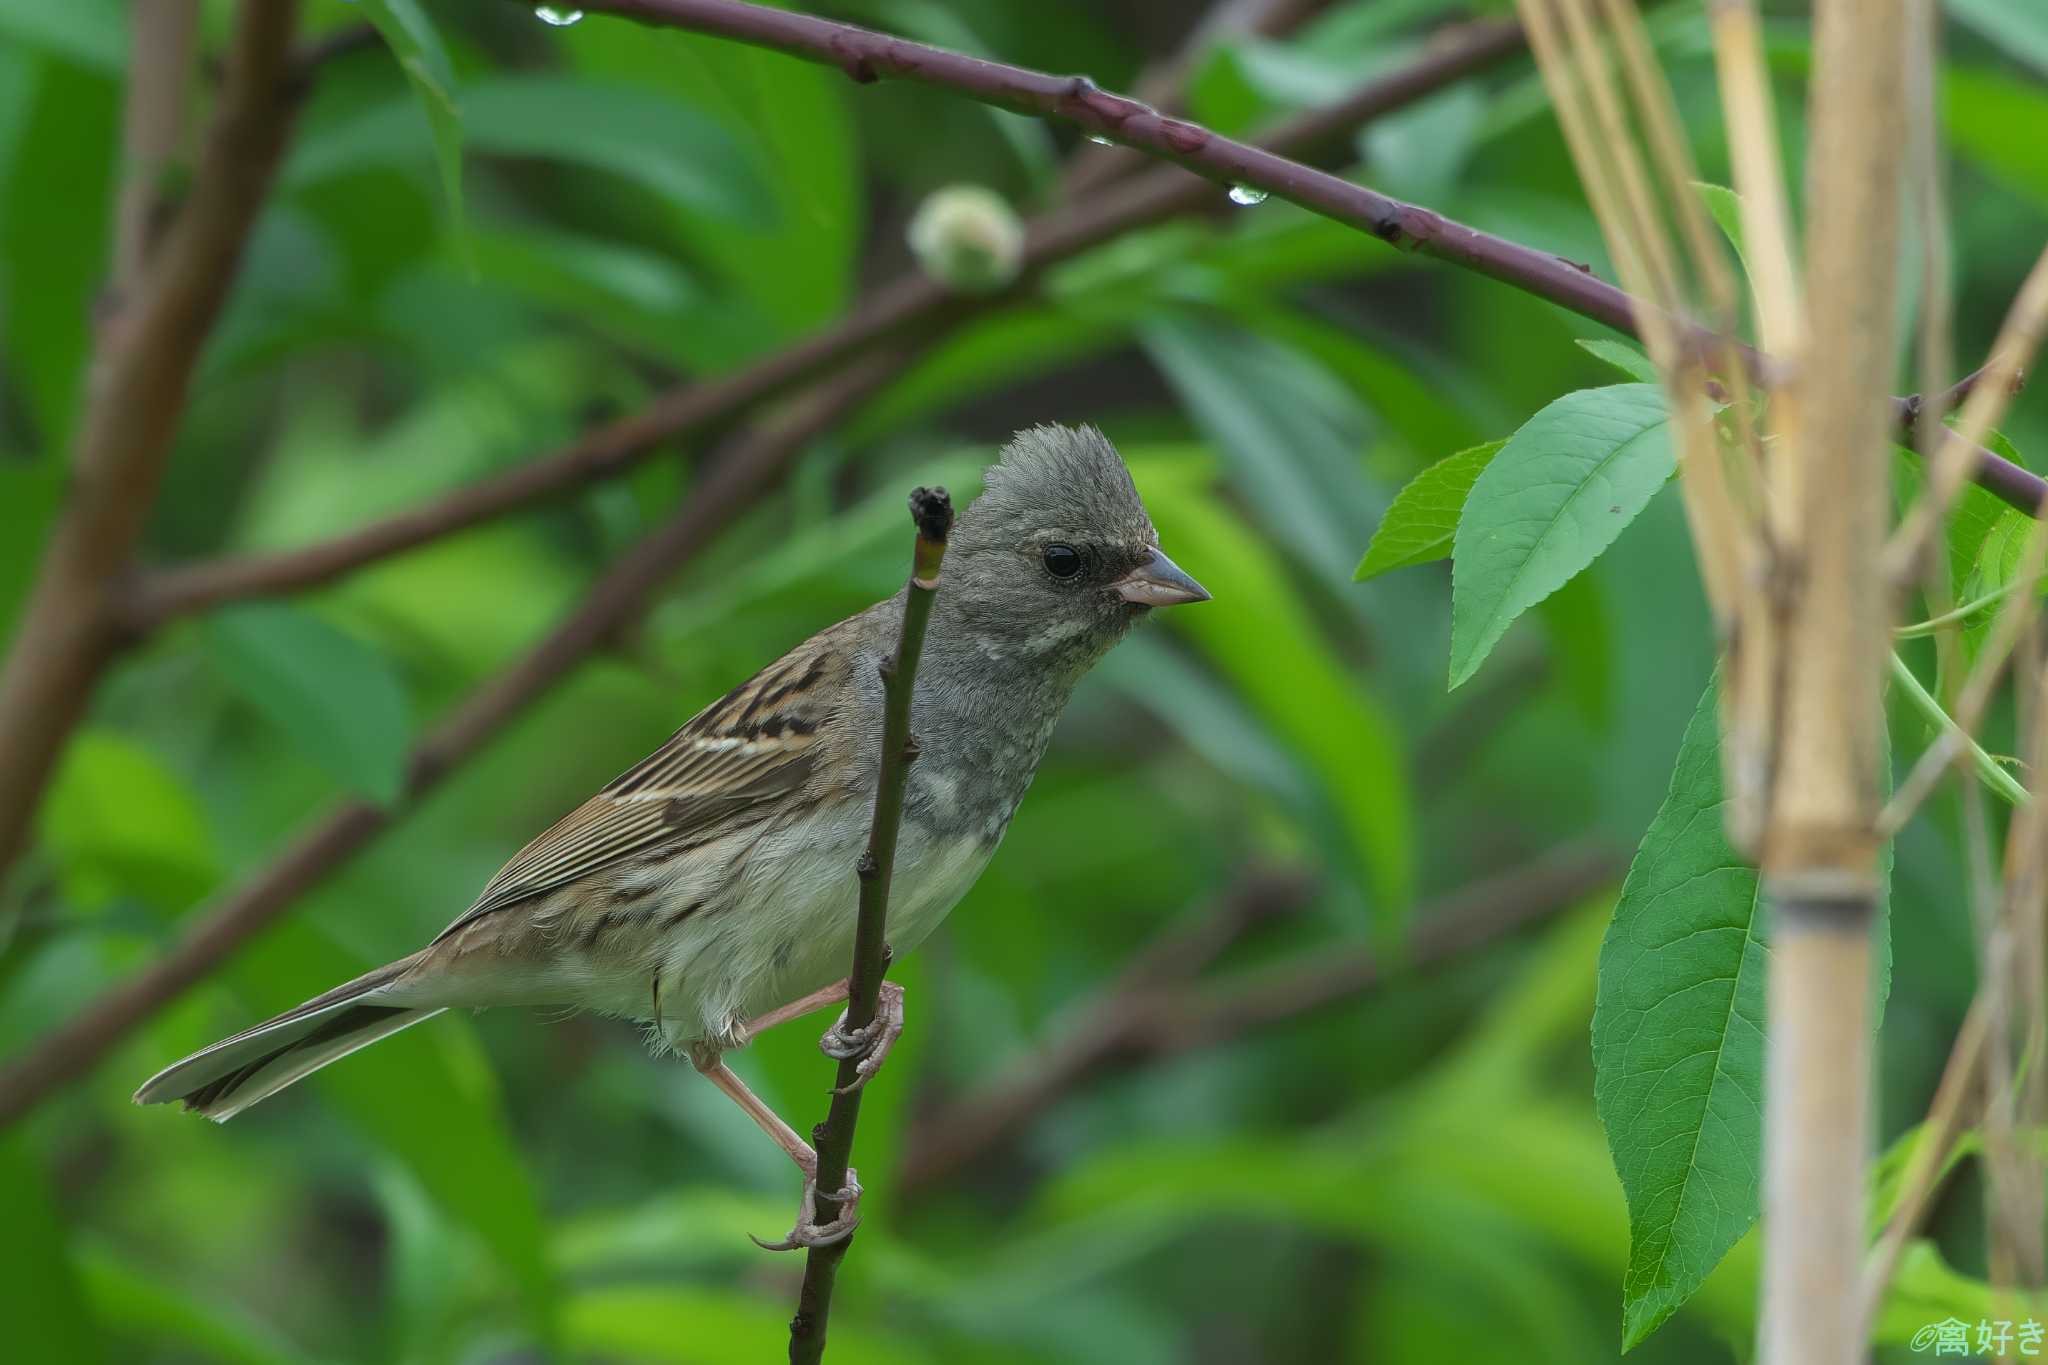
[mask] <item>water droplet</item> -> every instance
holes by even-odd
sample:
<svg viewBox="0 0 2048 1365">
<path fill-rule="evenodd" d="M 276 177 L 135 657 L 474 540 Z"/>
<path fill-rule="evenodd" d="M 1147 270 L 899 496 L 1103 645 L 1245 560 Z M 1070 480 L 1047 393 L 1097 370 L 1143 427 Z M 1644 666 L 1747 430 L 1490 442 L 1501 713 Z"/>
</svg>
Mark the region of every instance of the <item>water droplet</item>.
<svg viewBox="0 0 2048 1365">
<path fill-rule="evenodd" d="M 565 27 L 575 24 L 585 16 L 583 10 L 548 5 L 536 6 L 535 15 L 543 22 L 555 27 Z"/>
<path fill-rule="evenodd" d="M 1114 142 L 1109 138 L 1092 132 L 1087 135 L 1087 140 L 1092 143 L 1103 146 L 1115 146 Z"/>
<path fill-rule="evenodd" d="M 1228 192 L 1228 196 L 1232 202 L 1242 206 L 1253 206 L 1263 203 L 1268 197 L 1267 190 L 1240 184 L 1231 186 Z"/>
</svg>

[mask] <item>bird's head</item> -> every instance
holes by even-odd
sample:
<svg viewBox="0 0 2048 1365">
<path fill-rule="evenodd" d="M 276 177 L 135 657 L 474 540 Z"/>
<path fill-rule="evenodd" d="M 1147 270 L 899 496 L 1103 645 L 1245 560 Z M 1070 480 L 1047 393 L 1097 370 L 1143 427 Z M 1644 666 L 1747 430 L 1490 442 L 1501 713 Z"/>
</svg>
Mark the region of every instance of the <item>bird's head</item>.
<svg viewBox="0 0 2048 1365">
<path fill-rule="evenodd" d="M 1108 440 L 1092 426 L 1040 425 L 1016 434 L 988 473 L 983 491 L 961 518 L 949 546 L 940 600 L 988 654 L 1054 666 L 1090 664 L 1154 607 L 1208 600 L 1209 594 L 1161 551 L 1154 527 L 1122 460 Z"/>
</svg>

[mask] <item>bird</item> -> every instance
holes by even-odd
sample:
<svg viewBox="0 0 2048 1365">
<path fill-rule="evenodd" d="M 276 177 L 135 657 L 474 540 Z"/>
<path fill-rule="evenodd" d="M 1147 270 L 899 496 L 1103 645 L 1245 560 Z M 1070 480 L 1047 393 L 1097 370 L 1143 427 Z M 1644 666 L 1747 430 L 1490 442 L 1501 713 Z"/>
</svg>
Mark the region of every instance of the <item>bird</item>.
<svg viewBox="0 0 2048 1365">
<path fill-rule="evenodd" d="M 831 1223 L 817 1223 L 816 1158 L 809 1145 L 729 1069 L 722 1057 L 771 1026 L 845 999 L 863 853 L 879 783 L 884 661 L 895 652 L 908 588 L 810 637 L 697 713 L 657 749 L 526 845 L 487 882 L 475 902 L 425 947 L 176 1062 L 140 1086 L 137 1103 L 173 1102 L 222 1122 L 320 1068 L 451 1007 L 563 1007 L 643 1022 L 658 1050 L 683 1054 L 794 1160 L 805 1179 L 797 1226 L 773 1248 L 832 1245 L 857 1225 L 858 1179 L 825 1196 L 841 1207 Z M 891 952 L 899 958 L 925 939 L 974 883 L 1001 843 L 1077 682 L 1152 609 L 1207 600 L 1210 594 L 1167 556 L 1124 462 L 1099 429 L 1046 424 L 1015 433 L 952 532 L 911 698 L 911 732 L 920 754 L 908 777 L 887 924 Z M 858 1031 L 841 1015 L 819 1044 L 830 1056 L 859 1059 L 855 1084 L 866 1083 L 903 1027 L 902 989 L 886 982 L 877 1019 Z"/>
</svg>

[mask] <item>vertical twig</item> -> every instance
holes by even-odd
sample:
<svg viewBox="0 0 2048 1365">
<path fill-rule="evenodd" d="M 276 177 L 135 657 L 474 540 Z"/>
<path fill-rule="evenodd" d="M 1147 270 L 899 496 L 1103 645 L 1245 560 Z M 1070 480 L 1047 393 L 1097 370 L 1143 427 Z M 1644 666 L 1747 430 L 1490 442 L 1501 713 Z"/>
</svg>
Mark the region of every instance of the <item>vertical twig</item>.
<svg viewBox="0 0 2048 1365">
<path fill-rule="evenodd" d="M 910 725 L 915 678 L 953 516 L 950 500 L 944 489 L 918 488 L 909 499 L 917 529 L 912 573 L 906 591 L 896 656 L 881 666 L 885 701 L 879 777 L 869 844 L 857 868 L 860 881 L 859 910 L 848 989 L 847 1024 L 854 1031 L 872 1024 L 889 955 L 885 937 L 888 901 L 909 769 L 919 752 Z M 827 1118 L 812 1131 L 817 1156 L 818 1220 L 826 1223 L 839 1216 L 839 1205 L 823 1197 L 823 1192 L 844 1190 L 862 1097 L 857 1057 L 841 1060 Z M 793 1365 L 813 1365 L 822 1359 L 836 1274 L 851 1239 L 809 1250 L 796 1313 L 791 1322 L 789 1358 Z"/>
<path fill-rule="evenodd" d="M 1765 1093 L 1764 1262 L 1760 1354 L 1763 1365 L 1851 1365 L 1865 1358 L 1859 1297 L 1872 1066 L 1872 940 L 1878 885 L 1881 701 L 1889 594 L 1878 568 L 1888 512 L 1887 422 L 1881 387 L 1893 364 L 1904 36 L 1903 0 L 1822 0 L 1815 8 L 1816 62 L 1809 123 L 1807 345 L 1792 357 L 1796 443 L 1770 463 L 1773 500 L 1799 537 L 1785 544 L 1774 592 L 1785 606 L 1775 668 L 1783 682 L 1771 798 L 1762 849 L 1764 888 L 1772 909 L 1773 958 L 1768 983 Z"/>
</svg>

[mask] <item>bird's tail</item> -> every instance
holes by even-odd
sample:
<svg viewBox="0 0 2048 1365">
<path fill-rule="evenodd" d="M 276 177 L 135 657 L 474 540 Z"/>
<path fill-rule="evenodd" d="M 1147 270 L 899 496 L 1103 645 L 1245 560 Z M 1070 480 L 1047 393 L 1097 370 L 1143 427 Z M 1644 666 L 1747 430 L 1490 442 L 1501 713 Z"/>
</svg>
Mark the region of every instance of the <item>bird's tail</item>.
<svg viewBox="0 0 2048 1365">
<path fill-rule="evenodd" d="M 221 1123 L 325 1065 L 442 1011 L 439 1007 L 418 1008 L 395 1000 L 394 983 L 418 961 L 417 953 L 369 973 L 271 1019 L 210 1046 L 164 1069 L 142 1085 L 133 1098 L 141 1104 L 182 1101 L 185 1107 Z"/>
</svg>

